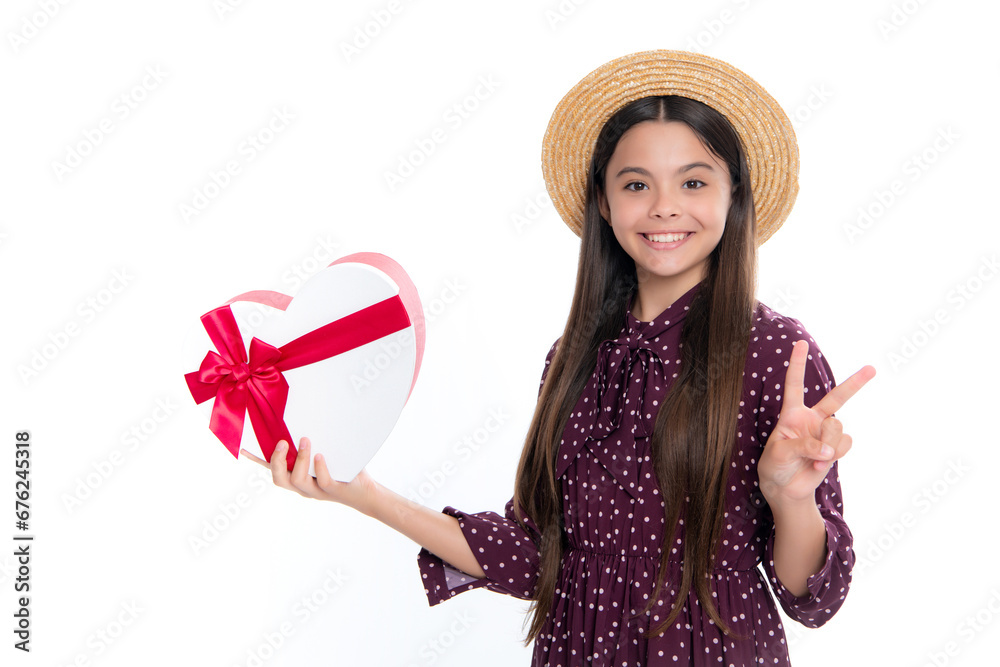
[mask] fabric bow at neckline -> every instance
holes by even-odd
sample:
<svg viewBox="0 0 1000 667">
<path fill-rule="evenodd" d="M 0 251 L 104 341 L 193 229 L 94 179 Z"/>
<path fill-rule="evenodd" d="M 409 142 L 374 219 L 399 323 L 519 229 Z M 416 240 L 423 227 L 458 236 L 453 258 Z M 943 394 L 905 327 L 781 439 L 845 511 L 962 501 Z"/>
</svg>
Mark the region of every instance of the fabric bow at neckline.
<svg viewBox="0 0 1000 667">
<path fill-rule="evenodd" d="M 646 387 L 650 380 L 662 387 L 664 372 L 662 360 L 644 340 L 635 340 L 630 336 L 624 341 L 603 340 L 599 348 L 597 373 L 598 377 L 598 403 L 600 412 L 589 437 L 590 440 L 602 440 L 619 429 L 626 410 L 633 416 L 631 432 L 635 437 L 647 437 L 653 432 L 653 413 L 645 403 Z M 641 366 L 641 372 L 634 379 L 631 372 L 638 362 Z"/>
<path fill-rule="evenodd" d="M 584 444 L 625 490 L 638 499 L 639 461 L 636 440 L 652 434 L 656 411 L 646 396 L 649 383 L 662 387 L 665 373 L 660 357 L 643 341 L 629 337 L 625 342 L 604 340 L 599 349 L 597 376 L 597 416 Z M 613 437 L 616 433 L 623 437 Z"/>
</svg>

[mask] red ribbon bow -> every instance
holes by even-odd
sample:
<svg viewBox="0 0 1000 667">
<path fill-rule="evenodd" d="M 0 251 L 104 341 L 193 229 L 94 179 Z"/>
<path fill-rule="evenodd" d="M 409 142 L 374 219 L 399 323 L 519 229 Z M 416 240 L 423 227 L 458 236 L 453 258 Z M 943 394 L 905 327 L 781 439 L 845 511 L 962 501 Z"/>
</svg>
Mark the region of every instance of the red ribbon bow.
<svg viewBox="0 0 1000 667">
<path fill-rule="evenodd" d="M 283 417 L 289 389 L 282 372 L 332 357 L 401 330 L 412 324 L 400 297 L 394 296 L 329 323 L 278 348 L 255 337 L 251 339 L 248 356 L 234 316 L 229 306 L 222 306 L 202 316 L 201 320 L 217 351 L 209 350 L 198 370 L 185 375 L 189 390 L 197 404 L 215 397 L 209 428 L 234 456 L 238 457 L 245 418 L 248 414 L 262 452 L 269 462 L 279 439 L 289 442 L 286 458 L 287 469 L 292 469 L 297 453 Z"/>
</svg>

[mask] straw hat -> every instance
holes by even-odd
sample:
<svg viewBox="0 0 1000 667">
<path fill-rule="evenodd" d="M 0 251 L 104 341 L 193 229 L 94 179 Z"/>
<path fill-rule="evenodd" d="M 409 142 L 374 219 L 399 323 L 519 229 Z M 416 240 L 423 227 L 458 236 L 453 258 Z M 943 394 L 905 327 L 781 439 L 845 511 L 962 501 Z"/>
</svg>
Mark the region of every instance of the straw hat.
<svg viewBox="0 0 1000 667">
<path fill-rule="evenodd" d="M 648 96 L 677 95 L 703 102 L 723 114 L 734 127 L 743 143 L 748 160 L 758 231 L 758 247 L 777 231 L 789 214 L 798 192 L 798 147 L 790 120 L 775 100 L 755 81 L 738 69 L 720 60 L 696 53 L 668 50 L 653 50 L 630 54 L 607 63 L 587 75 L 564 96 L 553 113 L 543 139 L 542 168 L 548 193 L 561 217 L 578 236 L 582 233 L 586 180 L 598 133 L 613 113 L 630 102 Z"/>
</svg>

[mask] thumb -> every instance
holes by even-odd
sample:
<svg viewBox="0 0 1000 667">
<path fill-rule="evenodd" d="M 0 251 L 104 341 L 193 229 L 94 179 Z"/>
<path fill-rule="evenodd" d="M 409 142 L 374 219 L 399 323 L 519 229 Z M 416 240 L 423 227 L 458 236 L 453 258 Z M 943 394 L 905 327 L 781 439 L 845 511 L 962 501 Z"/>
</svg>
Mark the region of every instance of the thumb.
<svg viewBox="0 0 1000 667">
<path fill-rule="evenodd" d="M 828 462 L 834 458 L 835 452 L 834 448 L 820 440 L 809 436 L 797 440 L 795 449 L 797 454 L 802 458 L 811 459 L 817 461 Z"/>
</svg>

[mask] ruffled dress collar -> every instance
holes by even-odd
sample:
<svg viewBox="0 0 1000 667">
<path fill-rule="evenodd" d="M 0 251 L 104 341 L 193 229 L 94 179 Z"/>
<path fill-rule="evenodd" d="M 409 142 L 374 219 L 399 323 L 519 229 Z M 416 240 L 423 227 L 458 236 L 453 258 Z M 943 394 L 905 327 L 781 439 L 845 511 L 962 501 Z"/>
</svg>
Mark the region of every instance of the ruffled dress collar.
<svg viewBox="0 0 1000 667">
<path fill-rule="evenodd" d="M 677 299 L 654 319 L 650 321 L 643 321 L 636 318 L 632 313 L 632 306 L 637 295 L 635 288 L 626 300 L 626 325 L 623 331 L 625 337 L 624 341 L 631 347 L 645 346 L 654 351 L 663 351 L 663 345 L 656 339 L 671 329 L 680 325 L 690 308 L 693 301 L 704 281 L 696 284 Z"/>
</svg>

